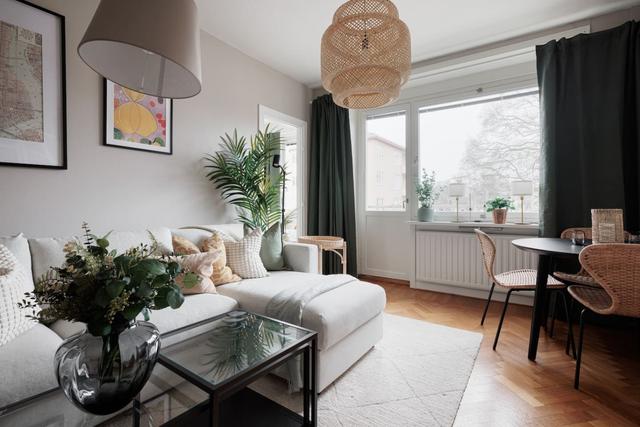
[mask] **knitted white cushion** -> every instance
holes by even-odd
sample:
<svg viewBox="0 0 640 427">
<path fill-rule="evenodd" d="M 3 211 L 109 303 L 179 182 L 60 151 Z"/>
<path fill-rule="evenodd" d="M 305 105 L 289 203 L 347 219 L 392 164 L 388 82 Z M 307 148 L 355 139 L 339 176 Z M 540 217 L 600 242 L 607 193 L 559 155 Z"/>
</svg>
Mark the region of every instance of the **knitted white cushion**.
<svg viewBox="0 0 640 427">
<path fill-rule="evenodd" d="M 0 245 L 0 346 L 5 344 L 31 328 L 35 325 L 35 321 L 27 318 L 21 309 L 17 305 L 23 298 L 23 293 L 27 285 L 28 280 L 24 269 L 13 254 L 4 245 Z"/>
<path fill-rule="evenodd" d="M 260 251 L 262 240 L 262 232 L 258 229 L 252 231 L 239 241 L 224 241 L 227 259 L 227 264 L 231 269 L 235 273 L 244 279 L 266 277 L 268 274 L 260 257 Z"/>
</svg>

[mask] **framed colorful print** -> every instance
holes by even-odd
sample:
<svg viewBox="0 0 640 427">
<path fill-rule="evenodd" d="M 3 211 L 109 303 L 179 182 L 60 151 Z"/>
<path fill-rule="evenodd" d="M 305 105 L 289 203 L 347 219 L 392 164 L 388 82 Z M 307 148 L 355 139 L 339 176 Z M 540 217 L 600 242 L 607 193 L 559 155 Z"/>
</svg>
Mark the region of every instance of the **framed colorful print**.
<svg viewBox="0 0 640 427">
<path fill-rule="evenodd" d="M 63 16 L 22 0 L 1 0 L 0 17 L 0 165 L 66 169 L 67 165 L 66 144 L 65 30 L 65 21 Z"/>
<path fill-rule="evenodd" d="M 104 93 L 105 99 L 105 128 L 104 145 L 147 151 L 172 155 L 172 100 L 143 94 L 124 87 L 105 79 Z"/>
</svg>

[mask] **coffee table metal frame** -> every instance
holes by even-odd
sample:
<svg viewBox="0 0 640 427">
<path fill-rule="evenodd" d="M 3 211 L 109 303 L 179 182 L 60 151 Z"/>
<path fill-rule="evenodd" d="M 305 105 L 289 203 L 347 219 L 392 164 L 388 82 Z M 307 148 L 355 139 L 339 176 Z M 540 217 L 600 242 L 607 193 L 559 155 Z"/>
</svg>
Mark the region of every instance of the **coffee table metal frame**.
<svg viewBox="0 0 640 427">
<path fill-rule="evenodd" d="M 278 351 L 256 365 L 214 386 L 210 382 L 186 368 L 164 356 L 161 349 L 158 362 L 163 366 L 199 388 L 209 395 L 209 408 L 211 416 L 210 427 L 221 427 L 221 405 L 224 400 L 245 388 L 250 384 L 298 355 L 303 355 L 303 426 L 317 426 L 317 350 L 317 333 L 308 329 L 272 318 L 256 314 L 256 316 L 267 319 L 308 332 L 307 336 Z M 229 312 L 162 334 L 163 338 L 173 336 L 205 325 L 227 316 Z M 140 402 L 136 399 L 133 404 L 134 410 L 134 427 L 138 427 L 140 420 Z M 246 312 L 250 314 L 256 313 Z"/>
</svg>

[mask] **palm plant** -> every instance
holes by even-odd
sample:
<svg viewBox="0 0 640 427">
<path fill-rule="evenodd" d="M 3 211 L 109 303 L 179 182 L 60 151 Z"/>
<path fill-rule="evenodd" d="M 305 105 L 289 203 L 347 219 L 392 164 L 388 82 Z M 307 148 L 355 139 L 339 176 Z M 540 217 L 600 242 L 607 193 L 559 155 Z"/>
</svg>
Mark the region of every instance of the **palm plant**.
<svg viewBox="0 0 640 427">
<path fill-rule="evenodd" d="M 226 133 L 222 140 L 222 149 L 214 154 L 205 156 L 205 167 L 208 171 L 206 176 L 221 192 L 222 198 L 238 208 L 238 220 L 247 227 L 253 229 L 260 228 L 263 232 L 280 219 L 281 209 L 279 199 L 280 191 L 286 171 L 282 167 L 277 172 L 270 167 L 274 155 L 280 152 L 282 142 L 279 133 L 270 132 L 268 125 L 264 131 L 259 131 L 247 141 L 245 137 L 239 137 L 236 129 L 232 136 Z"/>
</svg>

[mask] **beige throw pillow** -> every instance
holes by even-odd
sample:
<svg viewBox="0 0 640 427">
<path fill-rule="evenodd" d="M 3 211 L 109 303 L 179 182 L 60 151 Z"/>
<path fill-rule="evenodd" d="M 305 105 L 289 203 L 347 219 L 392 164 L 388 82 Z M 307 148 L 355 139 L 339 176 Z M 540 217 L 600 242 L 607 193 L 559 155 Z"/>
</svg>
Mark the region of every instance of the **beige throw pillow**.
<svg viewBox="0 0 640 427">
<path fill-rule="evenodd" d="M 185 238 L 176 235 L 172 235 L 172 240 L 173 250 L 176 255 L 187 255 L 201 253 L 197 245 Z"/>
<path fill-rule="evenodd" d="M 210 293 L 214 294 L 217 293 L 215 286 L 211 279 L 213 272 L 213 264 L 220 258 L 220 251 L 213 251 L 211 252 L 201 253 L 186 255 L 177 258 L 184 272 L 191 272 L 197 274 L 201 280 L 196 286 L 189 288 L 183 286 L 183 273 L 175 280 L 180 286 L 184 295 Z"/>
<path fill-rule="evenodd" d="M 204 241 L 201 248 L 202 252 L 216 251 L 220 252 L 220 256 L 213 265 L 213 274 L 211 275 L 211 279 L 215 285 L 220 285 L 228 283 L 235 282 L 242 280 L 241 277 L 234 273 L 231 268 L 227 264 L 227 259 L 224 238 L 227 236 L 215 231 L 212 236 Z"/>
<path fill-rule="evenodd" d="M 24 312 L 17 305 L 22 299 L 23 294 L 28 282 L 25 270 L 12 253 L 4 245 L 0 245 L 0 347 L 31 328 L 35 325 L 35 321 L 25 316 L 31 312 Z"/>
<path fill-rule="evenodd" d="M 262 234 L 261 230 L 257 229 L 252 231 L 239 241 L 229 241 L 225 242 L 225 246 L 227 254 L 227 263 L 236 274 L 245 279 L 266 277 L 268 274 L 260 257 L 260 251 L 262 240 Z"/>
</svg>

